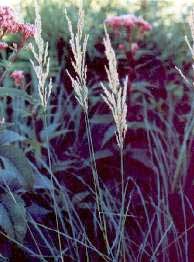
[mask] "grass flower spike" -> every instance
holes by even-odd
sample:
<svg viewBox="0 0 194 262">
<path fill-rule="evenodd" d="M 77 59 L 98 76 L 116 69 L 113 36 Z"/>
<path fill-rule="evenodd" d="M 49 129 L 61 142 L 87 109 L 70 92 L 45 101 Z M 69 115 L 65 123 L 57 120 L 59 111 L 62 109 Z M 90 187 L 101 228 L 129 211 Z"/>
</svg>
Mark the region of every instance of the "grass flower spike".
<svg viewBox="0 0 194 262">
<path fill-rule="evenodd" d="M 103 83 L 102 86 L 104 93 L 102 96 L 104 100 L 111 110 L 113 115 L 117 130 L 116 134 L 117 142 L 120 148 L 124 146 L 123 145 L 127 129 L 127 120 L 126 122 L 127 112 L 126 96 L 127 94 L 127 78 L 125 81 L 123 86 L 120 85 L 119 78 L 117 70 L 117 63 L 114 51 L 111 45 L 110 39 L 108 34 L 106 30 L 105 31 L 106 35 L 104 39 L 105 50 L 106 56 L 108 60 L 108 69 L 106 66 L 106 71 L 109 83 L 109 88 L 106 88 Z"/>
<path fill-rule="evenodd" d="M 122 87 L 120 84 L 119 78 L 117 70 L 117 62 L 115 54 L 110 41 L 110 38 L 105 27 L 105 36 L 104 40 L 105 52 L 108 62 L 108 67 L 105 67 L 108 79 L 109 84 L 109 88 L 106 88 L 103 83 L 102 86 L 104 93 L 102 96 L 105 102 L 109 107 L 111 109 L 112 113 L 116 126 L 116 135 L 117 143 L 119 147 L 120 151 L 120 159 L 121 181 L 121 206 L 120 213 L 119 230 L 117 231 L 117 235 L 116 239 L 119 239 L 117 243 L 116 262 L 119 256 L 119 255 L 123 256 L 122 251 L 122 247 L 124 244 L 124 232 L 125 222 L 124 218 L 125 210 L 125 198 L 124 175 L 124 163 L 123 154 L 124 140 L 126 135 L 127 127 L 127 106 L 126 102 L 127 92 L 127 77 Z"/>
<path fill-rule="evenodd" d="M 82 8 L 80 8 L 79 13 L 79 19 L 77 25 L 77 31 L 75 35 L 72 28 L 72 24 L 66 12 L 66 16 L 67 20 L 71 38 L 70 40 L 70 44 L 72 49 L 74 60 L 72 63 L 74 69 L 77 77 L 73 77 L 68 71 L 68 74 L 72 82 L 72 83 L 75 93 L 76 98 L 83 109 L 86 112 L 88 108 L 88 89 L 86 85 L 86 79 L 87 67 L 85 62 L 86 54 L 86 49 L 88 37 L 88 35 L 83 36 L 84 20 L 84 12 Z"/>
<path fill-rule="evenodd" d="M 189 11 L 189 37 L 185 39 L 187 44 L 184 50 L 182 33 L 186 30 L 182 15 L 171 16 L 167 5 L 150 3 L 142 0 L 140 5 L 126 4 L 121 1 L 90 0 L 42 1 L 35 0 L 32 6 L 29 0 L 13 8 L 0 5 L 0 201 L 0 261 L 17 261 L 22 257 L 26 260 L 46 262 L 51 261 L 121 262 L 162 261 L 189 262 L 194 260 L 194 98 L 194 9 Z"/>
<path fill-rule="evenodd" d="M 36 32 L 34 36 L 36 46 L 33 46 L 30 42 L 29 47 L 33 54 L 36 61 L 31 60 L 31 63 L 35 72 L 36 76 L 38 80 L 38 89 L 39 95 L 41 102 L 41 104 L 45 110 L 46 110 L 48 103 L 49 98 L 51 93 L 52 85 L 51 80 L 47 85 L 47 81 L 49 74 L 50 59 L 48 55 L 48 41 L 45 45 L 42 36 L 42 30 L 41 19 L 37 2 L 35 2 L 35 7 L 36 17 L 35 26 L 36 30 L 30 26 L 29 25 L 23 26 L 23 30 L 25 37 L 26 38 L 30 37 L 34 32 Z"/>
</svg>

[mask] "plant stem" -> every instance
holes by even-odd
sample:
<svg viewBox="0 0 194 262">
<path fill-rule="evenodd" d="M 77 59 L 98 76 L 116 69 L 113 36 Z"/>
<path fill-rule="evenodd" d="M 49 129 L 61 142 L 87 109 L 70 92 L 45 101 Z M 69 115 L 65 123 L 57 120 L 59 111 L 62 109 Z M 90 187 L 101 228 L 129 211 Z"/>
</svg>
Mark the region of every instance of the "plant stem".
<svg viewBox="0 0 194 262">
<path fill-rule="evenodd" d="M 106 221 L 102 206 L 103 206 L 103 199 L 101 191 L 100 184 L 97 171 L 95 156 L 94 150 L 92 137 L 90 125 L 89 120 L 88 113 L 85 109 L 84 113 L 85 115 L 85 120 L 87 136 L 88 140 L 89 151 L 91 163 L 91 167 L 93 175 L 93 180 L 95 188 L 96 199 L 97 209 L 100 221 L 101 230 L 103 231 L 103 236 L 106 244 L 107 250 L 111 251 L 110 250 L 109 241 L 108 242 L 107 232 Z"/>
<path fill-rule="evenodd" d="M 124 186 L 124 166 L 123 149 L 123 139 L 122 139 L 119 145 L 120 151 L 120 163 L 121 181 L 121 204 L 120 217 L 119 224 L 118 235 L 119 237 L 117 251 L 116 256 L 116 260 L 117 262 L 119 258 L 119 254 L 122 248 L 122 246 L 121 245 L 124 240 L 124 235 L 123 237 L 124 232 L 125 220 L 125 196 L 126 194 Z M 124 251 L 122 252 L 124 253 Z M 124 256 L 124 254 L 122 255 Z"/>
<path fill-rule="evenodd" d="M 62 254 L 62 247 L 60 233 L 59 228 L 59 224 L 57 212 L 57 203 L 55 197 L 53 177 L 52 166 L 51 160 L 51 156 L 49 146 L 49 140 L 47 130 L 48 130 L 48 126 L 46 114 L 46 111 L 44 111 L 44 122 L 46 130 L 46 136 L 47 148 L 48 156 L 49 166 L 50 178 L 52 186 L 51 195 L 53 199 L 54 209 L 55 216 L 56 222 L 57 231 L 59 247 L 61 257 L 61 261 L 64 262 Z"/>
</svg>

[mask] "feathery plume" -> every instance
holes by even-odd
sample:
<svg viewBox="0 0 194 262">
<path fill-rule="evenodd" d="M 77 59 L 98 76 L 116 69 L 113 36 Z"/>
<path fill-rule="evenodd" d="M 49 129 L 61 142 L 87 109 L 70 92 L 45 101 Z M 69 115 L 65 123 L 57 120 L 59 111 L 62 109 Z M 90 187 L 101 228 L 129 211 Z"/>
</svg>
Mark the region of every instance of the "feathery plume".
<svg viewBox="0 0 194 262">
<path fill-rule="evenodd" d="M 79 103 L 82 107 L 85 112 L 87 111 L 88 107 L 88 89 L 86 83 L 87 66 L 86 65 L 86 46 L 87 48 L 88 35 L 83 35 L 84 23 L 84 10 L 83 12 L 82 6 L 80 6 L 77 25 L 77 31 L 78 32 L 74 33 L 72 28 L 72 24 L 66 12 L 66 17 L 70 34 L 70 43 L 73 54 L 73 59 L 72 64 L 77 77 L 73 77 L 69 72 L 67 72 L 70 78 L 75 92 L 75 96 Z"/>
<path fill-rule="evenodd" d="M 52 83 L 50 78 L 50 81 L 48 85 L 47 78 L 48 80 L 49 71 L 50 59 L 48 55 L 48 41 L 45 45 L 42 36 L 42 29 L 41 18 L 37 1 L 35 1 L 35 11 L 36 15 L 35 26 L 36 30 L 34 38 L 35 40 L 35 46 L 33 46 L 30 42 L 29 47 L 32 52 L 36 62 L 30 60 L 38 80 L 38 90 L 41 103 L 44 109 L 48 108 L 47 107 L 52 88 Z"/>
<path fill-rule="evenodd" d="M 105 102 L 109 107 L 111 109 L 116 126 L 117 131 L 116 132 L 116 137 L 118 145 L 120 148 L 124 146 L 123 145 L 127 129 L 127 106 L 126 102 L 127 92 L 127 77 L 126 79 L 123 86 L 120 85 L 119 78 L 117 70 L 117 62 L 114 50 L 113 50 L 110 39 L 105 27 L 105 36 L 104 41 L 105 49 L 105 53 L 108 60 L 108 67 L 105 68 L 106 70 L 107 75 L 109 83 L 109 88 L 106 88 L 103 83 L 102 85 L 101 83 L 104 93 L 102 96 Z"/>
</svg>

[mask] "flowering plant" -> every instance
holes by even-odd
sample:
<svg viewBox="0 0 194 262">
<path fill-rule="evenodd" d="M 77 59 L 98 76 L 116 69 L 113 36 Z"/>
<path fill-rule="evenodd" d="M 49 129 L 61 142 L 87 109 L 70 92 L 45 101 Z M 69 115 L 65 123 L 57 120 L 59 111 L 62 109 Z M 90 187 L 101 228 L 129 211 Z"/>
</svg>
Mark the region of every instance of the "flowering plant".
<svg viewBox="0 0 194 262">
<path fill-rule="evenodd" d="M 6 65 L 11 65 L 11 63 L 15 62 L 19 52 L 25 45 L 29 38 L 34 37 L 36 33 L 36 29 L 35 25 L 27 23 L 21 23 L 17 18 L 16 14 L 15 14 L 13 9 L 7 6 L 0 6 L 0 40 L 1 38 L 0 45 L 0 50 L 5 50 L 9 49 L 13 51 L 9 56 L 7 59 L 9 63 Z M 13 79 L 16 86 L 23 86 L 24 84 L 24 72 L 20 70 L 15 70 L 17 71 L 12 72 L 10 76 Z M 18 35 L 20 36 L 19 41 L 19 43 L 7 43 L 5 40 L 5 36 L 9 35 L 10 34 Z M 5 66 L 5 69 L 4 69 L 0 79 L 0 82 L 2 82 L 7 74 L 10 70 L 10 69 Z"/>
<path fill-rule="evenodd" d="M 143 39 L 145 32 L 149 31 L 152 29 L 152 25 L 143 19 L 143 18 L 135 16 L 134 14 L 124 14 L 124 15 L 108 17 L 105 21 L 105 25 L 111 30 L 111 34 L 114 41 L 115 41 L 119 51 L 122 53 L 127 53 L 125 52 L 131 51 L 132 55 L 135 55 L 136 51 L 140 48 L 137 42 Z"/>
<path fill-rule="evenodd" d="M 18 86 L 22 84 L 24 80 L 24 72 L 21 70 L 17 70 L 13 72 L 12 71 L 11 77 L 14 81 L 15 85 Z"/>
<path fill-rule="evenodd" d="M 35 26 L 31 24 L 25 23 L 19 23 L 14 12 L 12 8 L 5 6 L 1 6 L 0 9 L 0 35 L 2 39 L 5 34 L 14 34 L 19 33 L 22 35 L 21 44 L 21 48 L 27 40 L 35 35 Z"/>
</svg>

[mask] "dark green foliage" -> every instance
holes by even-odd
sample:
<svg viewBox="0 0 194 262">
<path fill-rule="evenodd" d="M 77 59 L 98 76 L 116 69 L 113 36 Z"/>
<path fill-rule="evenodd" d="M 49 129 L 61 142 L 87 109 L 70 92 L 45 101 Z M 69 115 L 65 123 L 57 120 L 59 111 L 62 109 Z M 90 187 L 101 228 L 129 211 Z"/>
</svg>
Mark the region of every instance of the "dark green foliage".
<svg viewBox="0 0 194 262">
<path fill-rule="evenodd" d="M 187 257 L 187 227 L 179 229 L 178 221 L 172 217 L 174 205 L 170 206 L 172 194 L 170 186 L 185 133 L 185 122 L 190 124 L 191 108 L 193 93 L 184 83 L 174 68 L 174 64 L 183 67 L 189 75 L 191 66 L 183 36 L 188 30 L 183 18 L 173 23 L 174 18 L 165 12 L 170 1 L 135 1 L 136 4 L 121 4 L 122 1 L 84 1 L 86 16 L 85 32 L 90 34 L 87 54 L 89 101 L 89 120 L 94 148 L 94 156 L 99 176 L 103 215 L 106 223 L 108 240 L 104 241 L 99 221 L 103 216 L 97 212 L 95 189 L 92 179 L 86 127 L 83 113 L 75 99 L 71 84 L 67 76 L 66 69 L 73 73 L 71 65 L 72 54 L 69 45 L 69 34 L 64 14 L 65 6 L 75 29 L 77 19 L 77 6 L 70 1 L 44 1 L 40 2 L 44 39 L 49 42 L 49 53 L 51 60 L 49 77 L 52 77 L 53 87 L 47 109 L 43 110 L 38 101 L 38 83 L 29 62 L 30 54 L 26 49 L 22 50 L 14 63 L 7 62 L 8 53 L 2 51 L 0 64 L 2 72 L 7 69 L 8 71 L 0 89 L 0 229 L 14 242 L 24 243 L 24 246 L 17 245 L 24 253 L 32 255 L 32 261 L 54 261 L 58 259 L 60 252 L 56 222 L 56 213 L 59 220 L 59 227 L 64 257 L 64 261 L 99 261 L 113 261 L 119 228 L 121 179 L 120 181 L 120 161 L 115 136 L 115 127 L 112 116 L 102 100 L 100 83 L 107 81 L 105 71 L 106 60 L 104 54 L 103 39 L 104 31 L 103 24 L 108 15 L 131 13 L 142 16 L 153 25 L 153 30 L 147 33 L 143 38 L 133 39 L 140 47 L 134 56 L 131 52 L 128 39 L 110 36 L 117 56 L 120 82 L 128 75 L 128 114 L 127 123 L 128 129 L 124 150 L 124 161 L 127 209 L 125 239 L 127 261 L 163 261 L 170 260 L 170 252 L 168 247 L 174 240 L 178 261 L 184 261 L 183 257 Z M 9 75 L 15 69 L 24 70 L 27 87 L 22 90 L 19 86 L 15 86 Z M 183 156 L 180 171 L 183 175 L 179 179 L 181 183 L 188 170 L 188 157 L 183 149 Z M 34 22 L 34 8 L 29 5 L 25 10 L 27 22 Z M 173 193 L 182 205 L 181 214 L 186 220 L 185 203 L 177 192 Z M 129 48 L 122 53 L 117 47 L 125 41 Z M 10 36 L 6 38 L 9 43 L 16 40 Z M 193 141 L 186 141 L 189 149 Z M 106 249 L 106 241 L 109 241 L 110 247 Z M 26 230 L 29 223 L 30 233 Z"/>
<path fill-rule="evenodd" d="M 26 211 L 24 201 L 18 195 L 14 194 L 5 194 L 1 196 L 0 211 L 0 226 L 7 234 L 8 238 L 13 239 L 19 242 L 23 242 L 24 239 L 26 234 L 27 228 Z"/>
<path fill-rule="evenodd" d="M 12 145 L 1 145 L 0 148 L 0 157 L 3 157 L 7 159 L 14 165 L 22 179 L 24 187 L 28 190 L 32 190 L 34 182 L 34 176 L 33 171 L 25 155 L 21 149 Z"/>
</svg>

